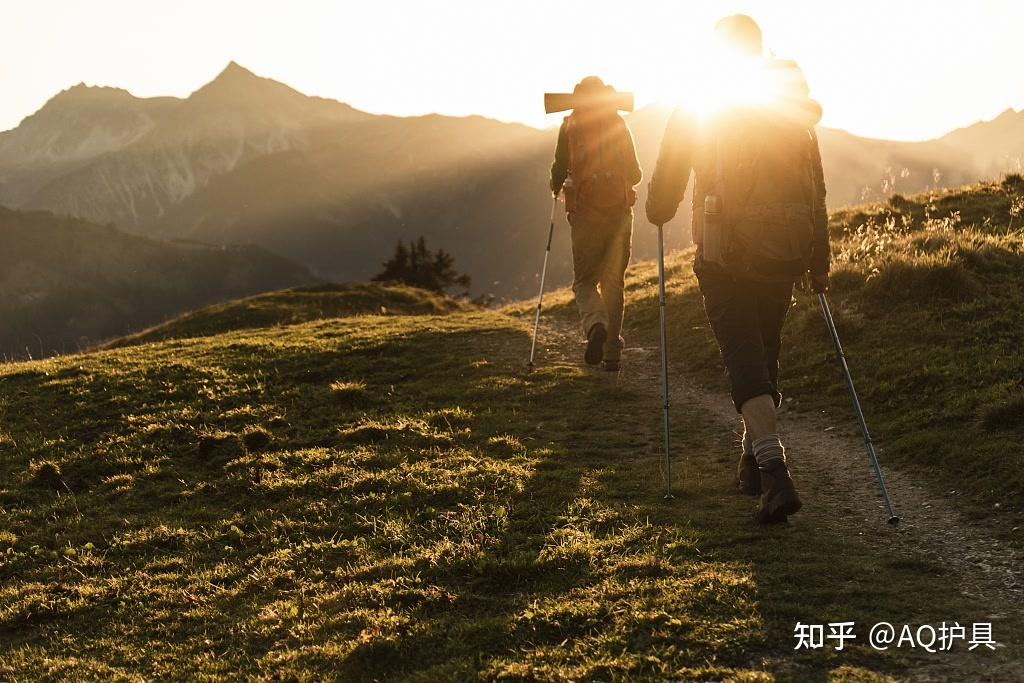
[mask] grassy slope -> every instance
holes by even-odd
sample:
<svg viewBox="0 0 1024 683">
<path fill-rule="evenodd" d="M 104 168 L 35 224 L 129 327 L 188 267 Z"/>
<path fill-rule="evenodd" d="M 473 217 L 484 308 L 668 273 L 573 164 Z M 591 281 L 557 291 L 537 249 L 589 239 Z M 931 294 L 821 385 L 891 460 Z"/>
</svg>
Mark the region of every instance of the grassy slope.
<svg viewBox="0 0 1024 683">
<path fill-rule="evenodd" d="M 910 673 L 914 662 L 858 646 L 841 653 L 793 654 L 793 624 L 834 619 L 923 623 L 982 617 L 977 599 L 947 591 L 943 567 L 908 556 L 881 556 L 869 540 L 807 525 L 761 530 L 750 525 L 749 502 L 727 495 L 734 455 L 731 437 L 677 405 L 673 439 L 687 454 L 691 491 L 668 506 L 658 496 L 659 404 L 569 366 L 550 366 L 526 377 L 519 372 L 528 337 L 519 322 L 497 313 L 466 311 L 445 316 L 360 317 L 176 340 L 0 368 L 0 677 L 233 679 L 238 677 L 438 680 L 476 676 L 547 680 L 636 678 L 874 680 L 873 672 Z M 834 300 L 855 373 L 886 456 L 933 468 L 935 480 L 982 499 L 1019 492 L 1019 387 L 1020 367 L 1020 240 L 998 224 L 976 230 L 945 220 L 940 197 L 926 220 L 878 228 L 878 209 L 835 217 L 839 255 Z M 825 333 L 810 301 L 800 300 L 794 308 L 783 378 L 798 408 L 823 409 L 853 427 Z M 672 261 L 671 338 L 675 358 L 709 382 L 721 382 L 719 365 L 683 255 Z M 656 327 L 653 272 L 648 264 L 630 275 L 630 337 L 651 344 Z M 996 216 L 1007 207 L 1004 187 L 974 188 L 945 203 Z M 553 295 L 555 310 L 570 315 L 567 293 Z M 924 205 L 896 201 L 911 216 Z M 971 442 L 971 459 L 954 448 Z"/>
<path fill-rule="evenodd" d="M 873 437 L 884 450 L 884 457 L 921 470 L 942 491 L 956 491 L 971 512 L 986 516 L 1019 511 L 1024 486 L 1024 351 L 1024 213 L 1010 223 L 1012 202 L 1024 202 L 1024 182 L 1013 175 L 1001 184 L 985 184 L 908 198 L 895 196 L 889 203 L 836 212 L 832 217 L 834 268 L 830 302 Z M 859 434 L 830 340 L 815 298 L 798 293 L 785 330 L 781 386 L 792 408 L 827 411 L 839 428 Z M 669 258 L 669 344 L 675 361 L 709 386 L 726 388 L 720 357 L 705 319 L 688 249 Z M 657 345 L 656 271 L 651 264 L 641 264 L 628 274 L 627 337 L 635 343 Z M 549 299 L 552 312 L 574 316 L 570 292 L 559 292 Z M 647 226 L 638 220 L 635 240 L 653 240 Z"/>
<path fill-rule="evenodd" d="M 838 249 L 834 296 L 847 353 L 855 365 L 862 402 L 873 409 L 881 442 L 890 454 L 904 462 L 932 471 L 931 479 L 944 489 L 968 494 L 987 505 L 986 514 L 992 514 L 992 504 L 1019 509 L 1024 483 L 1024 364 L 1024 236 L 1009 225 L 1011 201 L 1021 201 L 1024 185 L 1020 180 L 999 185 L 989 184 L 905 200 L 896 196 L 889 206 L 838 214 L 834 219 Z M 845 390 L 823 378 L 831 360 L 823 359 L 829 344 L 816 308 L 797 309 L 791 335 L 815 340 L 809 350 L 801 351 L 792 344 L 786 360 L 791 369 L 793 393 L 827 392 L 831 406 L 845 406 Z"/>
<path fill-rule="evenodd" d="M 667 507 L 658 494 L 659 412 L 654 397 L 638 397 L 571 366 L 552 366 L 525 377 L 519 369 L 529 338 L 519 322 L 496 312 L 464 312 L 441 317 L 362 317 L 164 342 L 0 368 L 0 677 L 233 680 L 240 677 L 443 680 L 477 676 L 540 680 L 650 678 L 767 680 L 768 672 L 784 680 L 877 680 L 870 671 L 905 673 L 909 662 L 857 646 L 840 653 L 793 654 L 793 623 L 876 618 L 931 620 L 971 616 L 979 608 L 961 595 L 921 593 L 942 580 L 943 568 L 910 558 L 877 556 L 866 540 L 803 526 L 758 531 L 749 521 L 749 501 L 731 496 L 732 439 L 682 410 L 674 426 L 676 442 L 690 453 L 692 491 Z"/>
<path fill-rule="evenodd" d="M 438 294 L 409 286 L 372 283 L 344 283 L 292 289 L 262 294 L 201 309 L 141 332 L 109 342 L 104 348 L 118 348 L 163 340 L 210 336 L 234 330 L 254 329 L 334 318 L 362 315 L 417 315 L 442 314 L 466 308 L 463 304 Z"/>
</svg>

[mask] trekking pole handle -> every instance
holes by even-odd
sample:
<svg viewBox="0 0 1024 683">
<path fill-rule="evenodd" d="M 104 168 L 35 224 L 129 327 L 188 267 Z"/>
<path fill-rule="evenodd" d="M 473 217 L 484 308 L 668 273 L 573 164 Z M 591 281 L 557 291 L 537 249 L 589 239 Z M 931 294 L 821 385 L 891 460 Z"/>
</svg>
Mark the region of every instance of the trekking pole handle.
<svg viewBox="0 0 1024 683">
<path fill-rule="evenodd" d="M 546 250 L 550 251 L 552 243 L 556 210 L 559 193 L 553 193 L 553 198 L 549 222 L 549 232 Z"/>
</svg>

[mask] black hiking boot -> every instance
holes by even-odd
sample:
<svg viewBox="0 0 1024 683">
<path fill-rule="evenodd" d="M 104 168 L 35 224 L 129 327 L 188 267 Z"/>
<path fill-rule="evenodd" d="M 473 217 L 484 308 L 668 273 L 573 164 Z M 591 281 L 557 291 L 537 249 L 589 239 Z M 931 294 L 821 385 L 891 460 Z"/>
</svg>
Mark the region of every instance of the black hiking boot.
<svg viewBox="0 0 1024 683">
<path fill-rule="evenodd" d="M 760 495 L 762 491 L 761 486 L 761 476 L 754 455 L 743 451 L 737 467 L 736 483 L 740 492 L 746 495 L 755 496 Z"/>
<path fill-rule="evenodd" d="M 587 345 L 584 357 L 585 362 L 589 365 L 596 365 L 600 363 L 603 357 L 604 349 L 604 345 L 607 339 L 607 327 L 602 323 L 596 323 L 590 329 L 587 336 Z"/>
<path fill-rule="evenodd" d="M 606 371 L 611 372 L 617 372 L 621 369 L 621 365 L 619 360 L 603 360 L 601 364 L 601 368 Z"/>
<path fill-rule="evenodd" d="M 803 506 L 785 462 L 779 460 L 760 468 L 760 479 L 762 492 L 758 507 L 755 515 L 758 522 L 764 524 L 774 524 L 786 522 L 788 516 L 795 514 Z"/>
</svg>

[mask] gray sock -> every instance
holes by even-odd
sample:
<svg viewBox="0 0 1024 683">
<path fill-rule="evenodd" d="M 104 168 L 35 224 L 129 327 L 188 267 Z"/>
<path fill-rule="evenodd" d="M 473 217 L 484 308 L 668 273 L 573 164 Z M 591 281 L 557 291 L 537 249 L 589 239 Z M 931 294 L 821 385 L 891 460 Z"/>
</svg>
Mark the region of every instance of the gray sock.
<svg viewBox="0 0 1024 683">
<path fill-rule="evenodd" d="M 763 469 L 769 465 L 777 462 L 786 463 L 785 451 L 778 434 L 773 434 L 763 438 L 752 442 L 752 448 L 759 468 Z"/>
<path fill-rule="evenodd" d="M 741 443 L 742 445 L 742 450 L 744 454 L 752 456 L 754 455 L 753 446 L 753 441 L 749 431 L 744 430 Z"/>
</svg>

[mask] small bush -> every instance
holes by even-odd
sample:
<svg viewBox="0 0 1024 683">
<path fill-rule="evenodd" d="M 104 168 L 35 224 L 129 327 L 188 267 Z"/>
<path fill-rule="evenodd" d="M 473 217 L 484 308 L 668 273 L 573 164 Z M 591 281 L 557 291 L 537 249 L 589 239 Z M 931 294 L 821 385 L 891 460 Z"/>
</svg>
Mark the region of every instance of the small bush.
<svg viewBox="0 0 1024 683">
<path fill-rule="evenodd" d="M 473 413 L 460 407 L 445 408 L 428 413 L 425 417 L 428 424 L 437 429 L 452 431 L 471 427 L 473 419 Z"/>
<path fill-rule="evenodd" d="M 242 437 L 242 441 L 248 450 L 253 451 L 258 451 L 263 449 L 269 445 L 273 439 L 272 434 L 262 427 L 254 426 L 244 430 Z"/>
<path fill-rule="evenodd" d="M 369 397 L 366 384 L 361 381 L 335 381 L 330 384 L 330 389 L 335 399 L 340 403 L 344 405 L 351 406 L 359 405 L 368 401 Z"/>
<path fill-rule="evenodd" d="M 983 424 L 986 428 L 1000 430 L 1018 429 L 1024 427 L 1024 395 L 1018 395 L 1004 402 L 986 409 L 983 418 Z"/>
<path fill-rule="evenodd" d="M 890 301 L 894 299 L 912 301 L 943 299 L 954 301 L 969 301 L 982 291 L 982 284 L 965 266 L 962 260 L 948 253 L 931 255 L 920 255 L 916 257 L 897 257 L 889 259 L 879 265 L 877 274 L 868 280 L 865 287 L 865 293 L 878 300 Z"/>
<path fill-rule="evenodd" d="M 486 442 L 487 446 L 487 452 L 497 457 L 508 457 L 525 455 L 527 451 L 526 447 L 516 436 L 509 434 L 489 437 Z"/>
<path fill-rule="evenodd" d="M 888 205 L 895 209 L 901 209 L 906 207 L 911 203 L 902 195 L 897 193 L 890 196 L 888 200 Z"/>
<path fill-rule="evenodd" d="M 1009 190 L 1021 188 L 1024 184 L 1024 177 L 1019 173 L 1007 173 L 1004 177 L 1000 185 L 1005 189 Z"/>
<path fill-rule="evenodd" d="M 226 432 L 218 432 L 210 434 L 205 434 L 200 437 L 197 447 L 197 452 L 202 459 L 212 462 L 219 462 L 228 461 L 245 454 L 246 450 L 243 441 L 237 434 Z"/>
<path fill-rule="evenodd" d="M 62 472 L 58 464 L 48 460 L 30 462 L 29 468 L 29 478 L 31 485 L 40 488 L 56 491 L 66 490 L 67 487 L 64 481 Z"/>
</svg>

